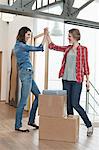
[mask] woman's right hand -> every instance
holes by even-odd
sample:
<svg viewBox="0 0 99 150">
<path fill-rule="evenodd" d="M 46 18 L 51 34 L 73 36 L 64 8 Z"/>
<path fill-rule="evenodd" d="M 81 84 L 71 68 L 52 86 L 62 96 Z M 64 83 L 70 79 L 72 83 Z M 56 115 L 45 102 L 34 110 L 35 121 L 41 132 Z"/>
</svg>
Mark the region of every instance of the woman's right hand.
<svg viewBox="0 0 99 150">
<path fill-rule="evenodd" d="M 48 27 L 44 28 L 44 35 L 47 36 L 48 34 L 48 28 L 46 28 Z"/>
<path fill-rule="evenodd" d="M 44 37 L 45 35 L 48 42 L 49 43 L 51 43 L 52 42 L 50 37 L 49 34 L 48 28 L 44 28 Z"/>
</svg>

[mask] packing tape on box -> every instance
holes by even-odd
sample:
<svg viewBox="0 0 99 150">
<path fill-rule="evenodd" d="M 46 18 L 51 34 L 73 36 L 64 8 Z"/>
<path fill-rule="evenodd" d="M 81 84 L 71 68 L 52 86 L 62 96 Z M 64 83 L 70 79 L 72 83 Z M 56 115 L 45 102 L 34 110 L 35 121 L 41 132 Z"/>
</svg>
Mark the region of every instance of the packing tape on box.
<svg viewBox="0 0 99 150">
<path fill-rule="evenodd" d="M 42 94 L 49 95 L 58 95 L 62 96 L 65 95 L 66 97 L 67 93 L 67 90 L 44 90 L 43 89 Z"/>
</svg>

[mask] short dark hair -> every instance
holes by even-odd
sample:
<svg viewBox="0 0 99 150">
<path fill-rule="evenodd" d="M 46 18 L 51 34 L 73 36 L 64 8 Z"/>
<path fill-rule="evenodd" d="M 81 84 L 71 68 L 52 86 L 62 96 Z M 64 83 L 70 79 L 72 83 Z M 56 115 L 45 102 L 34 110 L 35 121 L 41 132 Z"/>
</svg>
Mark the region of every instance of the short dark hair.
<svg viewBox="0 0 99 150">
<path fill-rule="evenodd" d="M 18 34 L 16 38 L 16 39 L 21 42 L 26 43 L 25 38 L 25 32 L 26 34 L 29 30 L 31 33 L 31 30 L 27 27 L 23 27 L 19 29 L 21 30 L 18 31 Z"/>
<path fill-rule="evenodd" d="M 70 35 L 71 33 L 73 37 L 74 38 L 78 41 L 79 41 L 81 37 L 80 32 L 78 29 L 72 28 L 74 29 L 70 29 L 69 31 Z"/>
</svg>

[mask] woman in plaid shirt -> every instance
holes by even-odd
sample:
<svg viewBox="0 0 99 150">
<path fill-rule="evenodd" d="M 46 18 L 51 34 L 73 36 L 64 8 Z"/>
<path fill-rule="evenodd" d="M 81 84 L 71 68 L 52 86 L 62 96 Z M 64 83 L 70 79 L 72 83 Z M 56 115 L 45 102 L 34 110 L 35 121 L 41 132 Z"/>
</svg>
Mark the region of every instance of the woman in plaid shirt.
<svg viewBox="0 0 99 150">
<path fill-rule="evenodd" d="M 67 113 L 68 115 L 72 115 L 74 114 L 73 109 L 74 108 L 79 114 L 83 120 L 85 124 L 87 127 L 87 136 L 91 136 L 93 133 L 93 129 L 92 124 L 83 108 L 80 105 L 80 97 L 82 89 L 82 86 L 84 75 L 86 75 L 86 85 L 88 90 L 89 88 L 89 73 L 88 56 L 88 51 L 86 47 L 79 44 L 78 42 L 80 39 L 80 33 L 78 29 L 73 29 L 69 30 L 68 38 L 70 45 L 66 46 L 58 46 L 56 45 L 52 42 L 50 37 L 48 33 L 48 29 L 46 27 L 46 32 L 45 32 L 47 40 L 49 43 L 49 49 L 52 49 L 58 51 L 64 52 L 64 54 L 61 67 L 59 73 L 59 78 L 62 77 L 63 90 L 67 90 L 67 95 L 68 99 L 67 104 Z"/>
</svg>

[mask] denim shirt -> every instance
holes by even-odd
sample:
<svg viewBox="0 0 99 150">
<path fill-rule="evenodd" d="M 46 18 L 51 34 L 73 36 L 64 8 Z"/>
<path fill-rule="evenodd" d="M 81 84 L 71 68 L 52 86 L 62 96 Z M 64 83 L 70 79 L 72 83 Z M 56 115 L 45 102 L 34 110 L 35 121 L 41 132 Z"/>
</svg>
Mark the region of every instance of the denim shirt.
<svg viewBox="0 0 99 150">
<path fill-rule="evenodd" d="M 29 52 L 32 51 L 30 52 L 39 51 L 45 51 L 43 50 L 43 46 L 41 43 L 40 45 L 36 47 L 25 44 L 24 43 L 17 40 L 15 45 L 14 48 L 14 52 L 16 57 L 18 68 L 19 69 L 25 69 L 29 68 L 29 69 L 33 70 L 30 58 Z"/>
</svg>

